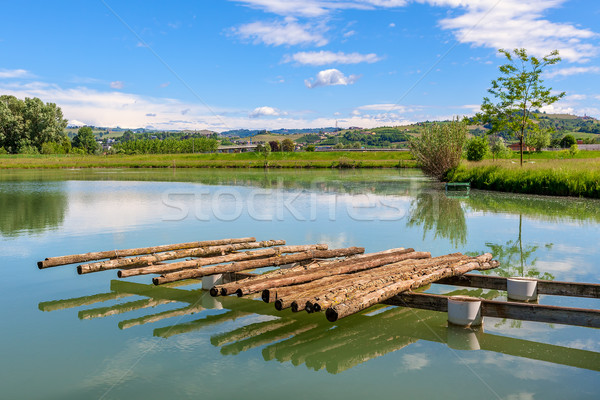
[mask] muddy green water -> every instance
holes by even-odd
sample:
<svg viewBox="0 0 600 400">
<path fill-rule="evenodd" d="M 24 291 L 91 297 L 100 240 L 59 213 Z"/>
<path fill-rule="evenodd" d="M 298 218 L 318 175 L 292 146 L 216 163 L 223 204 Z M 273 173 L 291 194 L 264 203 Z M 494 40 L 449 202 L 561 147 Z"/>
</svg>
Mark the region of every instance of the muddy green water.
<svg viewBox="0 0 600 400">
<path fill-rule="evenodd" d="M 478 253 L 492 251 L 503 265 L 492 273 L 505 276 L 520 275 L 567 281 L 600 283 L 600 201 L 522 196 L 477 191 L 447 195 L 440 185 L 430 181 L 418 171 L 288 171 L 202 170 L 69 170 L 61 171 L 0 171 L 0 226 L 1 282 L 0 399 L 161 399 L 166 398 L 321 399 L 415 398 L 480 399 L 597 399 L 600 388 L 600 332 L 595 329 L 487 318 L 479 332 L 448 328 L 445 313 L 398 308 L 374 308 L 331 325 L 322 315 L 274 311 L 273 306 L 249 299 L 211 298 L 196 284 L 161 287 L 150 286 L 150 275 L 117 281 L 115 271 L 77 276 L 73 265 L 38 271 L 35 262 L 49 256 L 232 237 L 255 236 L 259 239 L 285 239 L 288 244 L 328 243 L 330 247 L 363 246 L 368 252 L 401 246 L 430 251 L 435 256 L 456 251 Z M 600 300 L 542 296 L 539 303 L 599 309 Z M 433 285 L 428 292 L 470 294 L 503 300 L 506 293 Z"/>
</svg>

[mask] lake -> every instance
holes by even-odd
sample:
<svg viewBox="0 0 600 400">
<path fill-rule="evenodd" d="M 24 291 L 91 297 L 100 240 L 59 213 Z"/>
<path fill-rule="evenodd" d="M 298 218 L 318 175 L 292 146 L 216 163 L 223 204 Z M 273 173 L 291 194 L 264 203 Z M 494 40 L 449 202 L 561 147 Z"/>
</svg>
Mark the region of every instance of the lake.
<svg viewBox="0 0 600 400">
<path fill-rule="evenodd" d="M 600 388 L 600 332 L 596 329 L 487 318 L 479 331 L 448 328 L 445 313 L 381 306 L 331 324 L 320 314 L 277 312 L 271 304 L 238 297 L 212 298 L 196 282 L 153 288 L 149 275 L 119 280 L 113 270 L 78 277 L 74 265 L 38 270 L 35 262 L 52 256 L 214 239 L 254 236 L 259 240 L 284 239 L 290 244 L 326 243 L 332 248 L 362 245 L 368 253 L 398 247 L 413 247 L 436 256 L 458 251 L 468 253 L 492 252 L 502 265 L 490 274 L 595 283 L 600 283 L 600 201 L 517 195 L 477 191 L 446 194 L 442 185 L 423 176 L 418 170 L 285 170 L 277 171 L 168 169 L 161 170 L 129 169 L 121 170 L 0 171 L 0 228 L 2 331 L 0 346 L 1 397 L 8 399 L 152 399 L 193 397 L 197 398 L 300 399 L 308 398 L 353 399 L 378 398 L 543 399 L 596 399 Z M 600 300 L 541 296 L 539 303 L 599 309 Z M 503 292 L 433 285 L 428 292 L 467 294 L 502 300 Z"/>
</svg>

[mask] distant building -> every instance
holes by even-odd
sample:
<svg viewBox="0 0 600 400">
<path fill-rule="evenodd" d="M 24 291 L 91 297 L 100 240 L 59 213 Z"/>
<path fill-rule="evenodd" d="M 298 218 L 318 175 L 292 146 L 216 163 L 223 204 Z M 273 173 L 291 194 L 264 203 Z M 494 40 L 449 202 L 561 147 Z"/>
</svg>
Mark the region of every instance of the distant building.
<svg viewBox="0 0 600 400">
<path fill-rule="evenodd" d="M 222 153 L 239 153 L 256 151 L 257 145 L 258 144 L 242 144 L 238 145 L 233 145 L 219 146 L 217 150 L 217 152 Z"/>
<path fill-rule="evenodd" d="M 508 147 L 509 149 L 515 151 L 520 151 L 520 143 L 509 144 Z M 537 150 L 535 148 L 524 145 L 523 147 L 523 151 L 533 151 Z"/>
</svg>

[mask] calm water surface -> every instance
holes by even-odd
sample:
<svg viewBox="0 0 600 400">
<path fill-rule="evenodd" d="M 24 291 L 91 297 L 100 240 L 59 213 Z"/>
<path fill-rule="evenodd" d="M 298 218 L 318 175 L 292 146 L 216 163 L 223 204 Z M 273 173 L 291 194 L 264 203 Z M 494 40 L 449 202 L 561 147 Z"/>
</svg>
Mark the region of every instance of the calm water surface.
<svg viewBox="0 0 600 400">
<path fill-rule="evenodd" d="M 600 332 L 594 329 L 486 318 L 482 331 L 473 332 L 448 328 L 444 313 L 398 308 L 375 308 L 332 324 L 321 315 L 275 311 L 271 305 L 248 299 L 210 297 L 196 284 L 152 288 L 149 276 L 117 280 L 114 270 L 77 277 L 74 265 L 38 271 L 35 262 L 49 256 L 221 238 L 255 236 L 259 239 L 285 239 L 288 244 L 326 243 L 333 247 L 362 246 L 369 252 L 401 246 L 430 251 L 435 256 L 457 251 L 474 253 L 493 252 L 503 265 L 492 274 L 532 276 L 549 279 L 599 283 L 600 201 L 522 196 L 474 191 L 469 196 L 447 195 L 441 187 L 415 171 L 344 171 L 70 170 L 66 171 L 0 171 L 0 223 L 1 285 L 0 398 L 12 399 L 152 399 L 189 397 L 202 398 L 292 399 L 317 398 L 343 399 L 388 398 L 533 399 L 598 398 L 600 383 Z M 598 309 L 600 301 L 542 296 L 540 303 Z M 503 299 L 506 293 L 432 285 L 430 293 L 461 293 Z"/>
</svg>

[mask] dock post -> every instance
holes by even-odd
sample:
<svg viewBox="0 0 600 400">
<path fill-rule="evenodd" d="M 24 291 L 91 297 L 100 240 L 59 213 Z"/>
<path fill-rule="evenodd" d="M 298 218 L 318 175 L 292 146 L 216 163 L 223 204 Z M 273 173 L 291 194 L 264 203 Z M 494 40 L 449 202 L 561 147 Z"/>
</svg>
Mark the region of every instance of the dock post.
<svg viewBox="0 0 600 400">
<path fill-rule="evenodd" d="M 481 314 L 481 302 L 479 299 L 467 296 L 452 296 L 448 298 L 448 322 L 451 324 L 465 327 L 478 326 L 482 325 L 483 322 Z"/>
<path fill-rule="evenodd" d="M 507 295 L 508 299 L 522 301 L 533 301 L 537 300 L 538 296 L 537 291 L 537 280 L 519 277 L 513 277 L 511 278 L 507 278 Z"/>
<path fill-rule="evenodd" d="M 214 275 L 206 276 L 202 277 L 202 289 L 205 290 L 209 290 L 216 285 L 224 283 L 223 282 L 223 275 L 221 274 L 218 274 Z"/>
</svg>

